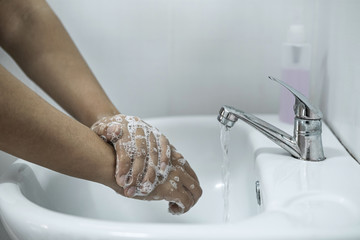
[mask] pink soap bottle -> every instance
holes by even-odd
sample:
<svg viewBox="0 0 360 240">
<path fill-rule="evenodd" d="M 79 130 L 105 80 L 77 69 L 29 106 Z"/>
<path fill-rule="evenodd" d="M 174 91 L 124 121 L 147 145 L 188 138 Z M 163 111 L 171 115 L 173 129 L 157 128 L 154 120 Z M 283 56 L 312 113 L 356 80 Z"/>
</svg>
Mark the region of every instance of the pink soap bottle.
<svg viewBox="0 0 360 240">
<path fill-rule="evenodd" d="M 281 80 L 293 87 L 304 95 L 308 97 L 309 96 L 310 78 L 311 52 L 311 48 L 310 44 L 306 43 L 305 39 L 305 35 L 304 26 L 299 24 L 295 24 L 290 26 L 288 33 L 287 40 L 283 45 L 282 60 L 282 75 Z M 293 107 L 295 100 L 294 96 L 288 91 L 284 88 L 281 88 L 280 98 L 280 102 L 279 117 L 281 121 L 292 124 L 294 121 L 294 112 Z"/>
</svg>

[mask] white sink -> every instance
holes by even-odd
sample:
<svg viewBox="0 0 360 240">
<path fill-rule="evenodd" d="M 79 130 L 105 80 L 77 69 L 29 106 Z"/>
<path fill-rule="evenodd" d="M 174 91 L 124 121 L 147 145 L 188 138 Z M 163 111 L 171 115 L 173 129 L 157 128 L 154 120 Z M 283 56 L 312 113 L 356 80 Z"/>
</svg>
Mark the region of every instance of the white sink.
<svg viewBox="0 0 360 240">
<path fill-rule="evenodd" d="M 231 130 L 230 159 L 231 163 L 230 198 L 230 223 L 222 223 L 223 207 L 221 173 L 222 154 L 219 139 L 220 128 L 215 115 L 201 117 L 179 117 L 152 119 L 147 121 L 161 130 L 187 159 L 197 174 L 203 189 L 203 195 L 195 207 L 182 216 L 174 216 L 168 213 L 166 202 L 150 202 L 127 199 L 98 184 L 69 177 L 21 160 L 16 161 L 2 178 L 0 185 L 0 216 L 6 230 L 12 239 L 38 240 L 43 239 L 250 239 L 360 239 L 360 166 L 343 148 L 325 125 L 323 131 L 323 141 L 326 160 L 319 163 L 301 161 L 291 157 L 283 150 L 252 128 L 239 121 Z M 263 114 L 261 118 L 289 132 L 293 131 L 292 126 L 278 122 L 277 117 Z M 262 206 L 258 207 L 255 191 L 255 181 L 260 181 Z"/>
</svg>

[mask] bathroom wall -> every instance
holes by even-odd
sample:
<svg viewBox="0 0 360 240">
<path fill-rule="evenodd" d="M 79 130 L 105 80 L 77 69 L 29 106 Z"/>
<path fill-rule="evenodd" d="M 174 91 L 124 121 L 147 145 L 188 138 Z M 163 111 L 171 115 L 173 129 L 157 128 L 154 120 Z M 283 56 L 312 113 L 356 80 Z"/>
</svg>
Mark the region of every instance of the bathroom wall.
<svg viewBox="0 0 360 240">
<path fill-rule="evenodd" d="M 180 0 L 124 1 L 112 0 L 100 5 L 98 0 L 82 0 L 65 2 L 52 0 L 50 3 L 72 36 L 97 77 L 120 110 L 126 113 L 147 117 L 186 114 L 216 114 L 220 106 L 225 103 L 238 106 L 250 112 L 277 112 L 279 87 L 267 80 L 266 76 L 270 74 L 279 75 L 281 43 L 285 38 L 288 25 L 296 20 L 296 15 L 307 27 L 311 39 L 313 16 L 313 3 L 309 0 L 295 0 L 291 1 L 281 0 L 270 1 L 260 0 Z"/>
<path fill-rule="evenodd" d="M 360 54 L 360 1 L 354 0 L 336 1 L 338 0 L 323 0 L 318 1 L 316 23 L 318 24 L 314 28 L 314 44 L 316 47 L 316 55 L 314 55 L 313 78 L 314 88 L 316 93 L 314 95 L 324 113 L 326 121 L 348 150 L 359 162 L 360 160 Z"/>
</svg>

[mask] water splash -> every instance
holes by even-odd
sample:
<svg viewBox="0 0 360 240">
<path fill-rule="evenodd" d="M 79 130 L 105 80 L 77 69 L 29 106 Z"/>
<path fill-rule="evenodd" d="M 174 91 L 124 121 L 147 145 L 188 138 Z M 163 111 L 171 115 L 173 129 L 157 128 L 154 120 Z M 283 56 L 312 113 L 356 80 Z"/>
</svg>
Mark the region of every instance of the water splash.
<svg viewBox="0 0 360 240">
<path fill-rule="evenodd" d="M 230 218 L 229 205 L 229 186 L 230 174 L 229 163 L 228 150 L 230 139 L 229 131 L 228 127 L 225 126 L 221 124 L 220 138 L 221 146 L 223 151 L 222 172 L 223 192 L 224 207 L 223 216 L 223 220 L 225 223 L 229 222 Z"/>
</svg>

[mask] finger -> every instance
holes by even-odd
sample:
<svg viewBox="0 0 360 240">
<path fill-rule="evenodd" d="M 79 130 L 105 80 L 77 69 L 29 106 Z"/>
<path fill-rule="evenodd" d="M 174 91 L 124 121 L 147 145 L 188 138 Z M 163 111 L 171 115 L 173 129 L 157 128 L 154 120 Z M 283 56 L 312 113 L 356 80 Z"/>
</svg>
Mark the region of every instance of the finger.
<svg viewBox="0 0 360 240">
<path fill-rule="evenodd" d="M 194 179 L 198 182 L 199 182 L 198 178 L 196 174 L 193 170 L 190 165 L 179 152 L 177 152 L 176 148 L 172 145 L 171 145 L 172 163 L 172 164 L 176 166 L 177 165 L 183 167 L 188 174 Z"/>
<path fill-rule="evenodd" d="M 122 134 L 122 124 L 117 122 L 111 122 L 107 124 L 106 135 L 106 139 L 111 142 L 114 143 L 120 139 Z"/>
<path fill-rule="evenodd" d="M 91 130 L 101 137 L 105 140 L 105 139 L 110 142 L 114 142 L 116 138 L 120 138 L 121 133 L 121 129 L 118 125 L 122 125 L 127 123 L 122 119 L 126 116 L 125 115 L 120 114 L 110 117 L 104 117 L 102 118 L 91 126 Z"/>
<path fill-rule="evenodd" d="M 178 159 L 183 158 L 183 155 L 177 151 L 177 149 L 171 144 L 170 144 L 172 156 L 172 158 L 174 158 Z"/>
<path fill-rule="evenodd" d="M 119 123 L 121 123 L 125 122 L 126 115 L 122 114 L 118 114 L 113 116 L 109 119 L 112 121 L 115 121 Z"/>
<path fill-rule="evenodd" d="M 202 190 L 198 181 L 193 178 L 186 170 L 179 166 L 176 166 L 178 174 L 177 175 L 179 176 L 174 176 L 174 181 L 176 181 L 183 186 L 185 190 L 186 190 L 190 193 L 193 198 L 194 202 L 195 205 L 197 201 L 198 201 L 202 194 Z"/>
<path fill-rule="evenodd" d="M 135 149 L 135 147 L 131 140 L 129 141 L 121 139 L 113 146 L 115 147 L 117 159 L 116 160 L 116 171 L 115 175 L 117 184 L 122 187 L 126 187 L 126 182 L 128 182 L 130 177 L 132 176 L 132 172 L 130 170 L 132 166 L 132 161 Z"/>
<path fill-rule="evenodd" d="M 160 153 L 159 151 L 160 157 L 160 174 L 164 177 L 166 178 L 167 173 L 168 175 L 169 169 L 169 162 L 171 155 L 171 150 L 169 142 L 167 138 L 163 135 L 161 135 L 159 141 L 160 147 L 159 145 Z"/>
<path fill-rule="evenodd" d="M 154 135 L 152 132 L 149 134 L 149 138 L 148 142 L 149 146 L 148 152 L 149 156 L 147 168 L 143 179 L 141 183 L 141 186 L 140 191 L 145 194 L 146 194 L 150 193 L 153 189 L 156 178 L 156 172 L 158 161 L 158 152 L 156 140 Z M 160 181 L 163 179 L 159 179 Z"/>
<path fill-rule="evenodd" d="M 147 148 L 144 130 L 140 127 L 135 130 L 135 140 L 136 150 L 134 155 L 134 159 L 132 169 L 132 177 L 131 177 L 127 179 L 125 193 L 127 197 L 132 197 L 136 194 L 137 188 L 136 190 L 136 185 L 138 181 L 142 181 L 143 176 L 143 172 L 146 171 L 147 164 L 146 163 L 147 152 Z"/>
<path fill-rule="evenodd" d="M 169 193 L 166 197 L 165 195 L 165 200 L 169 201 L 169 212 L 174 215 L 179 215 L 184 213 L 188 211 L 193 206 L 194 202 L 194 201 L 191 195 L 181 186 L 178 186 L 175 190 L 172 185 L 169 192 Z"/>
<path fill-rule="evenodd" d="M 97 134 L 99 136 L 106 142 L 107 140 L 107 136 L 106 138 L 107 132 L 107 124 L 103 122 L 98 122 L 94 124 L 91 128 L 91 130 Z"/>
<path fill-rule="evenodd" d="M 184 159 L 181 161 L 184 162 L 183 167 L 188 174 L 199 183 L 198 177 L 197 176 L 195 172 L 191 167 L 189 163 Z"/>
</svg>

